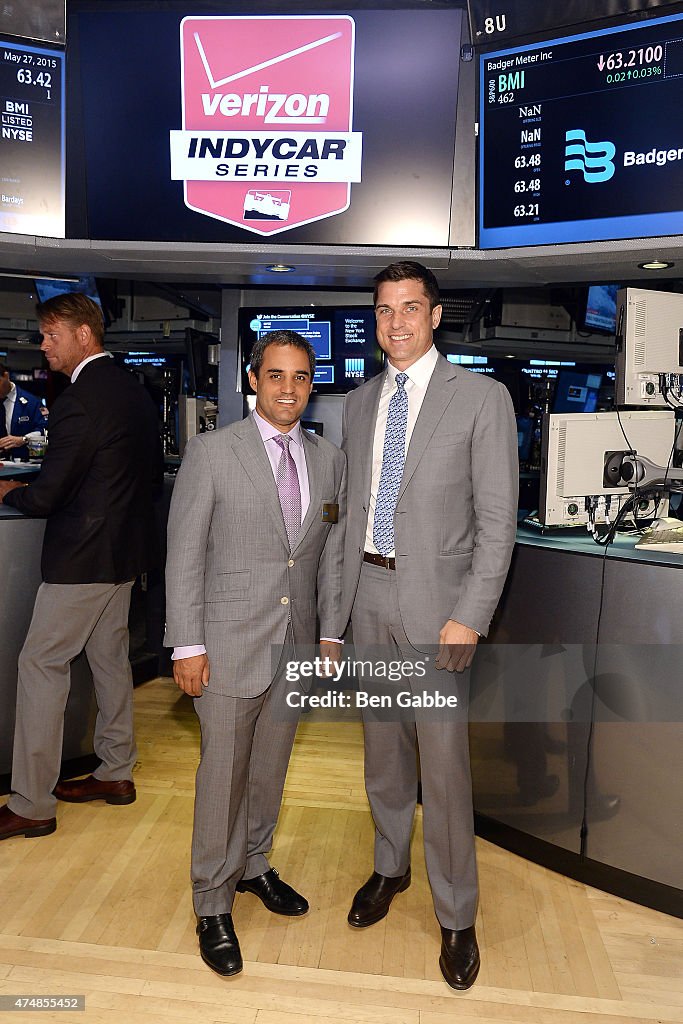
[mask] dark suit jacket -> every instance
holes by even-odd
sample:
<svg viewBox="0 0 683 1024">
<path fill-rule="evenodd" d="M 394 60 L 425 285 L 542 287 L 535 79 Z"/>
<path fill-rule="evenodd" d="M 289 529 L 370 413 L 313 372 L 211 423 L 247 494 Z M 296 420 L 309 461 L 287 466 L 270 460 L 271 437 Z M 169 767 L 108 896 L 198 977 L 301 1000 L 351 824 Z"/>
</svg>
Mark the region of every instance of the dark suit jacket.
<svg viewBox="0 0 683 1024">
<path fill-rule="evenodd" d="M 3 500 L 28 516 L 47 518 L 41 563 L 44 582 L 67 584 L 106 582 L 124 582 L 157 565 L 157 544 L 152 505 L 153 492 L 161 487 L 163 469 L 156 409 L 140 384 L 106 356 L 87 364 L 76 379 L 58 398 L 51 410 L 48 449 L 38 478 L 26 487 L 11 490 Z"/>
</svg>

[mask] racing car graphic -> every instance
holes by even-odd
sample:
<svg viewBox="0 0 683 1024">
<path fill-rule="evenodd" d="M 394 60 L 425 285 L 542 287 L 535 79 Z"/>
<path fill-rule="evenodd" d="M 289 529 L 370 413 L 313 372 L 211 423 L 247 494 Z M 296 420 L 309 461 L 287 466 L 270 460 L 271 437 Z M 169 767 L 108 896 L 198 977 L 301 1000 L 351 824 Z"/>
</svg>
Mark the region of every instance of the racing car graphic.
<svg viewBox="0 0 683 1024">
<path fill-rule="evenodd" d="M 248 190 L 244 199 L 244 219 L 275 219 L 283 221 L 289 219 L 291 191 L 285 190 L 270 192 L 259 190 Z"/>
</svg>

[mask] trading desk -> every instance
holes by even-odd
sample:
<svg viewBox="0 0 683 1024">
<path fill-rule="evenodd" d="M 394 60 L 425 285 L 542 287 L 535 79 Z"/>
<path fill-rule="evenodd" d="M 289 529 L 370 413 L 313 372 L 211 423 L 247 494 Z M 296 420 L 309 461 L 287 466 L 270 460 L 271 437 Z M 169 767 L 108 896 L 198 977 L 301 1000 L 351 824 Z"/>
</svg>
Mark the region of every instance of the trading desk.
<svg viewBox="0 0 683 1024">
<path fill-rule="evenodd" d="M 566 531 L 545 535 L 520 527 L 507 583 L 487 641 L 481 643 L 472 672 L 471 732 L 475 807 L 479 834 L 560 871 L 663 910 L 683 916 L 683 860 L 679 852 L 683 830 L 683 592 L 683 555 L 634 548 L 635 539 L 621 537 L 606 552 L 583 531 Z"/>
<path fill-rule="evenodd" d="M 2 554 L 2 586 L 0 590 L 0 705 L 3 710 L 0 718 L 0 791 L 7 791 L 11 765 L 17 682 L 17 660 L 30 622 L 35 596 L 41 579 L 40 562 L 44 520 L 26 518 L 10 507 L 0 504 L 0 550 Z M 63 754 L 64 760 L 76 759 L 92 753 L 92 741 L 95 713 L 91 673 L 85 656 L 81 655 L 71 665 L 72 686 L 66 709 Z"/>
</svg>

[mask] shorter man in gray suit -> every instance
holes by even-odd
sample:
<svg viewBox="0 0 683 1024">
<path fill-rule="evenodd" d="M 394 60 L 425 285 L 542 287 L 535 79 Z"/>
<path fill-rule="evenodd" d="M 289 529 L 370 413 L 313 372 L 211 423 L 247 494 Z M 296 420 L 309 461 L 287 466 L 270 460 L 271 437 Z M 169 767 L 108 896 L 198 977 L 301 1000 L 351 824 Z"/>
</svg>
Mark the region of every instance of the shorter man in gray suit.
<svg viewBox="0 0 683 1024">
<path fill-rule="evenodd" d="M 295 917 L 308 911 L 308 901 L 280 879 L 268 861 L 297 721 L 283 712 L 288 686 L 284 669 L 296 646 L 314 643 L 317 611 L 322 638 L 338 636 L 344 527 L 345 456 L 333 444 L 302 429 L 299 422 L 311 392 L 316 357 L 310 344 L 293 331 L 275 331 L 262 337 L 253 349 L 249 380 L 256 393 L 256 411 L 241 421 L 189 441 L 174 490 L 168 532 L 166 645 L 174 647 L 174 677 L 179 687 L 194 698 L 201 729 L 201 759 L 197 774 L 192 854 L 193 899 L 202 958 L 217 974 L 234 975 L 243 967 L 231 915 L 235 891 L 254 893 L 273 912 Z M 321 657 L 336 657 L 339 644 L 321 639 Z"/>
<path fill-rule="evenodd" d="M 347 396 L 344 411 L 344 449 L 348 457 L 349 495 L 345 553 L 343 620 L 351 613 L 356 652 L 380 647 L 388 659 L 411 662 L 421 659 L 443 671 L 430 678 L 433 687 L 446 691 L 464 712 L 469 698 L 467 673 L 479 636 L 485 634 L 503 587 L 515 538 L 517 495 L 516 427 L 510 397 L 502 384 L 450 364 L 433 346 L 433 335 L 442 315 L 435 275 L 418 263 L 406 261 L 386 267 L 376 278 L 375 305 L 378 341 L 388 358 L 388 369 Z M 478 894 L 466 715 L 445 711 L 440 717 L 416 712 L 414 720 L 380 721 L 364 716 L 366 788 L 375 824 L 374 873 L 356 894 L 348 918 L 350 925 L 361 929 L 386 917 L 393 897 L 410 885 L 410 841 L 417 796 L 417 755 L 421 766 L 425 858 L 436 914 L 442 933 L 440 968 L 449 986 L 468 989 L 479 971 L 479 954 L 474 925 Z M 406 680 L 419 700 L 423 679 Z"/>
</svg>

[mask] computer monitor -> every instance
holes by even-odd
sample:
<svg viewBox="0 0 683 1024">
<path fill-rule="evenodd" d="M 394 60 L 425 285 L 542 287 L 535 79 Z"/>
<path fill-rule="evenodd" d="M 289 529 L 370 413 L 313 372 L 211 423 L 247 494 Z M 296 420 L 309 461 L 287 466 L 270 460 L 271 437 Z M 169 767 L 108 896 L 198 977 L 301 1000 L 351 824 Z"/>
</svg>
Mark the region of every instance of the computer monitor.
<svg viewBox="0 0 683 1024">
<path fill-rule="evenodd" d="M 516 415 L 518 455 L 520 463 L 526 463 L 530 460 L 534 431 L 534 420 L 531 416 L 525 415 Z"/>
<path fill-rule="evenodd" d="M 602 385 L 602 373 L 599 369 L 584 371 L 574 369 L 561 369 L 558 373 L 553 396 L 552 407 L 552 413 L 591 413 L 597 410 L 599 393 Z"/>
<path fill-rule="evenodd" d="M 189 392 L 192 396 L 218 400 L 218 364 L 220 352 L 220 343 L 217 336 L 191 328 L 186 328 L 185 333 L 187 362 L 189 377 Z"/>
<path fill-rule="evenodd" d="M 101 306 L 102 305 L 94 275 L 80 275 L 77 280 L 71 281 L 59 279 L 35 279 L 35 288 L 40 302 L 42 303 L 58 295 L 69 293 L 83 293 Z"/>
<path fill-rule="evenodd" d="M 631 493 L 626 482 L 611 486 L 605 480 L 605 466 L 609 452 L 634 451 L 663 466 L 668 463 L 674 440 L 674 415 L 672 411 L 635 410 L 619 412 L 550 414 L 544 417 L 542 430 L 540 495 L 538 517 L 544 526 L 583 526 L 590 520 L 586 500 L 603 498 L 594 515 L 595 522 L 614 521 L 618 512 Z"/>
<path fill-rule="evenodd" d="M 256 308 L 243 308 L 239 310 L 238 325 L 242 373 L 242 391 L 246 394 L 252 393 L 247 376 L 253 345 L 259 338 L 273 330 L 294 330 L 312 344 L 316 355 L 316 367 L 314 379 L 314 391 L 319 394 L 344 394 L 356 388 L 379 372 L 383 365 L 383 354 L 376 340 L 375 310 L 367 307 L 327 307 L 317 306 L 283 307 L 264 306 Z"/>
<path fill-rule="evenodd" d="M 615 333 L 616 327 L 616 304 L 619 285 L 611 284 L 607 285 L 592 285 L 588 287 L 584 323 L 586 327 L 611 333 Z"/>
<path fill-rule="evenodd" d="M 680 408 L 683 398 L 683 294 L 633 288 L 620 290 L 618 297 L 618 321 L 616 345 L 616 397 L 618 405 L 632 405 L 644 407 Z"/>
</svg>

